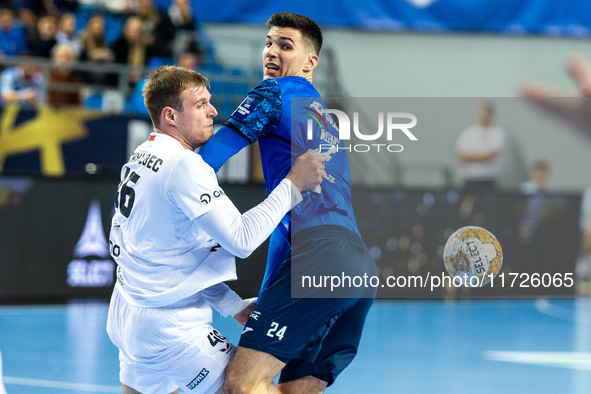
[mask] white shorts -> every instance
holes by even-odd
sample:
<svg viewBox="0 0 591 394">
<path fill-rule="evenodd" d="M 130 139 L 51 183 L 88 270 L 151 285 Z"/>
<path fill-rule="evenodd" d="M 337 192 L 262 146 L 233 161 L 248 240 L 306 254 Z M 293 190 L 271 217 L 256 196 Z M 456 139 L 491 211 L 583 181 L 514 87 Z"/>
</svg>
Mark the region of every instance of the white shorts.
<svg viewBox="0 0 591 394">
<path fill-rule="evenodd" d="M 120 350 L 120 382 L 144 394 L 168 394 L 180 387 L 185 392 L 202 394 L 215 393 L 223 383 L 227 366 L 236 349 L 230 342 L 211 326 L 212 312 L 210 305 L 198 294 L 171 306 L 160 308 L 146 308 L 130 305 L 120 293 L 119 284 L 116 284 L 110 303 L 107 325 L 107 331 L 111 340 Z"/>
</svg>

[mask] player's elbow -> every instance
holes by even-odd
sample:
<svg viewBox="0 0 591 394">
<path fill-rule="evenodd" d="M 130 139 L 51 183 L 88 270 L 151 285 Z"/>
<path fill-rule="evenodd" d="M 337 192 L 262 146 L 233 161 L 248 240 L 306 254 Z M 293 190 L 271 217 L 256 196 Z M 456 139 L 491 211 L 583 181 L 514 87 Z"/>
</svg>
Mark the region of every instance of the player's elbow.
<svg viewBox="0 0 591 394">
<path fill-rule="evenodd" d="M 244 259 L 250 256 L 253 252 L 259 246 L 252 238 L 252 236 L 248 230 L 248 228 L 243 222 L 243 226 L 241 227 L 241 231 L 237 232 L 232 246 L 233 251 L 232 252 L 235 256 Z"/>
<path fill-rule="evenodd" d="M 244 259 L 250 256 L 254 250 L 254 249 L 247 247 L 249 245 L 245 245 L 233 243 L 233 244 L 225 246 L 223 246 L 224 249 L 233 255 L 239 258 Z"/>
<path fill-rule="evenodd" d="M 247 258 L 251 255 L 254 250 L 253 249 L 243 248 L 237 248 L 233 254 L 237 257 L 242 259 L 246 259 Z"/>
</svg>

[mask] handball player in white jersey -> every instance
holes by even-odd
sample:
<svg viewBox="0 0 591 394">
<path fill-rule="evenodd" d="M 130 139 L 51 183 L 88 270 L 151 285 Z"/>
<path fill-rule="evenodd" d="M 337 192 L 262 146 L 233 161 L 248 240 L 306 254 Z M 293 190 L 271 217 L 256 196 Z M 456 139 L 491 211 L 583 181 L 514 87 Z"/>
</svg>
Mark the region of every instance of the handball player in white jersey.
<svg viewBox="0 0 591 394">
<path fill-rule="evenodd" d="M 297 159 L 288 175 L 262 203 L 241 215 L 218 184 L 214 171 L 194 151 L 213 135 L 213 119 L 218 113 L 210 102 L 207 79 L 194 71 L 166 65 L 153 72 L 144 89 L 144 99 L 155 129 L 149 139 L 138 147 L 123 168 L 115 200 L 115 209 L 109 241 L 112 255 L 118 264 L 116 285 L 110 302 L 107 331 L 112 341 L 120 350 L 120 377 L 125 393 L 165 394 L 178 392 L 179 388 L 188 393 L 222 393 L 226 367 L 236 348 L 224 336 L 212 327 L 212 306 L 224 316 L 233 315 L 243 326 L 254 305 L 240 297 L 222 282 L 236 279 L 234 256 L 247 257 L 268 237 L 287 212 L 301 200 L 300 191 L 310 189 L 321 183 L 324 172 L 323 157 L 306 153 Z"/>
</svg>

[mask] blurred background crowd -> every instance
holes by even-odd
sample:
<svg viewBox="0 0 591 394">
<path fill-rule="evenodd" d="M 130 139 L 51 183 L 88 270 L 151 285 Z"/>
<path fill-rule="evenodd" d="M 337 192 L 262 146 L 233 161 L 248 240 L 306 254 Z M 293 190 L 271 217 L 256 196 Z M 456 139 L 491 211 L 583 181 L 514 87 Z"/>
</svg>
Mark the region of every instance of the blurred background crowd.
<svg viewBox="0 0 591 394">
<path fill-rule="evenodd" d="M 178 0 L 157 5 L 153 0 L 14 0 L 0 2 L 0 66 L 3 70 L 0 76 L 2 103 L 18 102 L 26 106 L 34 106 L 47 103 L 53 106 L 70 105 L 82 105 L 88 108 L 148 115 L 141 96 L 142 80 L 151 68 L 174 64 L 219 76 L 232 75 L 232 83 L 228 84 L 212 81 L 212 91 L 219 94 L 217 105 L 230 112 L 239 100 L 231 95 L 244 96 L 249 89 L 241 68 L 224 68 L 215 61 L 214 45 L 205 39 L 190 0 Z"/>
</svg>

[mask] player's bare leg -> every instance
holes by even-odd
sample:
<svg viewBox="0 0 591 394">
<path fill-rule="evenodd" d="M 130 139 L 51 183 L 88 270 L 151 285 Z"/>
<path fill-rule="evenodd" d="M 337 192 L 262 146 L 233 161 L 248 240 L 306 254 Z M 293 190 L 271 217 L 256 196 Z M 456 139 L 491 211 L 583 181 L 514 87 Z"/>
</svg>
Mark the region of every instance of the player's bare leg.
<svg viewBox="0 0 591 394">
<path fill-rule="evenodd" d="M 130 387 L 123 384 L 122 383 L 124 394 L 143 394 Z M 173 392 L 169 394 L 177 394 L 179 393 L 179 389 L 178 389 Z M 223 390 L 221 393 L 219 391 L 214 394 L 223 394 Z"/>
<path fill-rule="evenodd" d="M 327 382 L 321 380 L 312 376 L 307 376 L 293 381 L 279 384 L 279 388 L 282 394 L 323 394 L 327 386 Z"/>
<path fill-rule="evenodd" d="M 272 383 L 274 378 L 283 368 L 285 364 L 273 356 L 263 352 L 242 347 L 238 347 L 237 351 L 228 366 L 224 385 L 225 393 L 230 394 L 277 394 L 281 392 Z"/>
</svg>

